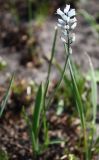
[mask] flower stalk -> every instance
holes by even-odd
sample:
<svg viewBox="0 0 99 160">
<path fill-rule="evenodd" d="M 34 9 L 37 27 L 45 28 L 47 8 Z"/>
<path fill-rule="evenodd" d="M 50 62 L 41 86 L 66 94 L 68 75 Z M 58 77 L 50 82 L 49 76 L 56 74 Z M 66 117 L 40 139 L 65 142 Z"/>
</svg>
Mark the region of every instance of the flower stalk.
<svg viewBox="0 0 99 160">
<path fill-rule="evenodd" d="M 65 53 L 66 51 L 67 55 L 70 55 L 72 54 L 71 44 L 75 41 L 75 33 L 74 35 L 73 31 L 75 28 L 77 24 L 76 14 L 75 9 L 70 9 L 70 5 L 66 5 L 66 8 L 65 6 L 64 11 L 61 11 L 59 7 L 59 9 L 57 9 L 57 13 L 61 18 L 58 19 L 58 26 L 61 30 L 62 34 L 61 39 L 64 44 L 65 49 Z M 88 151 L 88 144 L 87 137 L 86 126 L 86 122 L 85 117 L 84 110 L 80 94 L 79 93 L 75 76 L 73 69 L 73 67 L 71 61 L 71 57 L 69 56 L 68 63 L 71 77 L 72 81 L 73 89 L 75 97 L 75 101 L 77 106 L 78 113 L 80 118 L 83 132 L 84 140 L 84 150 L 85 154 L 84 158 L 85 160 L 89 160 Z"/>
</svg>

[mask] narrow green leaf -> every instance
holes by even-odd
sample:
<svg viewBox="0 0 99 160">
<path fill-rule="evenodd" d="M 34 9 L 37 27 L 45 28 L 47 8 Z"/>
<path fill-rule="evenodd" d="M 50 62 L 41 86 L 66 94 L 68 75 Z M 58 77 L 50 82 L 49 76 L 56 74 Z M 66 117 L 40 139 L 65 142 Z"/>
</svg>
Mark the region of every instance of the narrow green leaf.
<svg viewBox="0 0 99 160">
<path fill-rule="evenodd" d="M 86 11 L 82 9 L 83 10 L 80 10 L 81 15 L 92 25 L 95 25 L 96 23 L 95 18 Z"/>
<path fill-rule="evenodd" d="M 61 76 L 56 87 L 53 92 L 48 101 L 47 106 L 48 107 L 51 102 L 52 99 L 55 94 L 59 88 L 61 84 L 63 79 L 64 79 L 65 72 L 68 62 L 70 54 L 69 52 L 66 56 L 65 63 L 62 71 L 61 68 L 58 66 L 61 71 Z M 65 46 L 65 50 L 66 52 L 66 48 Z"/>
<path fill-rule="evenodd" d="M 55 52 L 55 48 L 56 44 L 57 36 L 58 31 L 56 27 L 55 29 L 54 38 L 52 47 L 51 56 L 50 63 L 49 64 L 48 73 L 45 86 L 45 94 L 44 94 L 46 98 L 47 89 L 48 91 L 49 81 L 51 70 L 51 68 L 54 56 Z"/>
<path fill-rule="evenodd" d="M 95 153 L 98 154 L 99 154 L 99 135 L 95 141 L 94 145 Z"/>
<path fill-rule="evenodd" d="M 82 9 L 81 8 L 80 13 L 91 26 L 92 28 L 96 33 L 97 38 L 99 38 L 98 31 L 99 33 L 99 25 L 93 15 L 90 14 L 86 11 Z"/>
<path fill-rule="evenodd" d="M 76 103 L 77 108 L 80 119 L 83 132 L 84 138 L 84 144 L 85 156 L 86 158 L 84 159 L 88 160 L 89 158 L 88 159 L 89 154 L 88 149 L 88 144 L 86 130 L 86 121 L 84 111 L 84 105 L 83 107 L 81 96 L 79 92 L 76 80 L 76 76 L 75 78 L 76 75 L 74 73 L 71 59 L 69 59 L 69 65 L 70 73 L 72 81 L 73 90 L 74 98 L 76 99 L 74 99 Z"/>
<path fill-rule="evenodd" d="M 57 59 L 54 59 L 54 64 L 57 68 L 60 73 L 61 76 L 63 71 L 63 70 L 59 63 L 55 60 Z M 70 86 L 71 82 L 68 77 L 67 75 L 66 77 L 65 73 L 63 78 L 65 85 L 66 83 L 66 87 L 69 86 Z"/>
<path fill-rule="evenodd" d="M 43 100 L 44 96 L 44 88 L 43 84 L 41 84 L 38 89 L 38 91 L 36 97 L 35 106 L 33 116 L 33 130 L 35 138 L 38 136 L 38 131 L 40 124 L 40 117 L 43 105 L 44 98 Z"/>
<path fill-rule="evenodd" d="M 98 84 L 99 82 L 99 70 L 94 70 L 95 75 L 95 79 Z M 89 71 L 86 76 L 86 80 L 89 81 L 91 81 L 91 72 Z"/>
<path fill-rule="evenodd" d="M 96 119 L 97 105 L 97 85 L 95 73 L 94 68 L 90 57 L 86 52 L 86 55 L 88 58 L 90 66 L 91 72 L 90 71 L 91 79 L 91 98 L 93 109 L 93 113 L 92 111 L 93 115 L 93 122 L 90 128 L 90 132 L 89 135 L 90 139 L 89 143 L 88 152 L 90 159 L 92 159 L 92 150 L 94 139 L 93 140 L 95 131 L 96 126 L 95 128 Z"/>
<path fill-rule="evenodd" d="M 98 148 L 99 151 L 99 136 L 98 136 L 95 141 L 94 146 L 94 148 Z"/>
<path fill-rule="evenodd" d="M 84 128 L 85 130 L 85 121 L 84 114 L 84 110 L 82 102 L 81 97 L 78 90 L 76 79 L 74 73 L 72 64 L 70 58 L 68 62 L 69 65 L 70 73 L 72 81 L 73 87 L 73 92 L 75 100 L 77 107 L 77 108 L 80 118 L 83 130 Z"/>
<path fill-rule="evenodd" d="M 88 58 L 90 66 L 91 72 L 91 99 L 93 107 L 93 123 L 95 126 L 96 119 L 97 105 L 97 85 L 95 73 L 94 69 L 90 56 L 87 54 L 86 54 Z"/>
<path fill-rule="evenodd" d="M 9 160 L 8 154 L 4 151 L 0 149 L 0 160 Z"/>
<path fill-rule="evenodd" d="M 9 86 L 2 100 L 0 107 L 0 118 L 2 115 L 8 100 L 10 92 L 12 85 L 14 77 L 14 73 L 11 78 Z"/>
<path fill-rule="evenodd" d="M 46 144 L 49 140 L 48 135 L 48 128 L 46 120 L 46 97 L 49 85 L 49 82 L 51 70 L 52 65 L 55 53 L 55 49 L 57 37 L 58 30 L 56 26 L 55 29 L 55 30 L 53 43 L 51 53 L 51 57 L 49 63 L 48 72 L 45 84 L 44 89 L 44 94 L 43 101 L 44 99 L 43 103 L 44 107 L 43 105 L 43 113 L 42 111 L 43 114 L 42 115 L 43 117 L 41 121 L 43 121 L 45 138 L 45 142 Z M 34 130 L 35 130 L 37 126 L 35 126 Z"/>
<path fill-rule="evenodd" d="M 36 144 L 35 137 L 33 132 L 32 125 L 31 121 L 26 113 L 25 109 L 24 108 L 23 106 L 22 113 L 22 114 L 26 123 L 28 127 L 28 130 L 29 134 L 32 144 L 33 151 L 36 151 L 38 147 L 37 146 L 39 145 Z"/>
<path fill-rule="evenodd" d="M 98 136 L 95 141 L 95 146 L 99 146 L 99 136 Z"/>
</svg>

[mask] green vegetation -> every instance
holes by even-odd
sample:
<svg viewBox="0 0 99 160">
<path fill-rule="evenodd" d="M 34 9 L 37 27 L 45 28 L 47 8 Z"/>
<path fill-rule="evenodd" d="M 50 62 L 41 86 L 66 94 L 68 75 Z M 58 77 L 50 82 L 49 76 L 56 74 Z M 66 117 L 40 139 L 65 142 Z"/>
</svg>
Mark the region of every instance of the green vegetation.
<svg viewBox="0 0 99 160">
<path fill-rule="evenodd" d="M 2 150 L 0 150 L 0 160 L 9 160 L 8 156 L 6 152 Z"/>
<path fill-rule="evenodd" d="M 53 41 L 50 60 L 48 59 L 49 64 L 48 69 L 47 76 L 44 82 L 41 82 L 38 86 L 33 83 L 28 84 L 26 83 L 13 83 L 14 75 L 11 77 L 10 83 L 6 92 L 1 102 L 0 107 L 0 119 L 3 114 L 5 108 L 10 94 L 11 89 L 12 87 L 12 92 L 14 96 L 21 98 L 23 93 L 27 93 L 23 99 L 30 102 L 36 91 L 36 97 L 35 95 L 34 103 L 32 103 L 32 112 L 30 117 L 26 111 L 26 107 L 23 103 L 22 115 L 27 126 L 27 132 L 29 136 L 34 160 L 37 160 L 39 156 L 46 152 L 50 147 L 57 144 L 62 145 L 64 143 L 62 155 L 64 152 L 62 159 L 68 158 L 70 160 L 79 160 L 79 155 L 70 152 L 68 146 L 66 149 L 67 143 L 67 139 L 64 139 L 64 136 L 59 138 L 56 137 L 51 139 L 50 133 L 51 123 L 50 124 L 47 116 L 49 111 L 53 108 L 55 116 L 61 117 L 63 113 L 66 117 L 68 115 L 73 118 L 79 120 L 79 132 L 78 141 L 75 145 L 79 150 L 80 156 L 85 160 L 93 160 L 95 155 L 99 154 L 99 136 L 95 138 L 96 132 L 96 125 L 97 103 L 97 82 L 99 82 L 99 72 L 95 71 L 89 55 L 85 54 L 85 58 L 87 58 L 89 62 L 90 69 L 89 73 L 83 74 L 80 70 L 78 66 L 74 62 L 72 56 L 72 52 L 71 45 L 75 39 L 75 37 L 72 31 L 76 26 L 77 21 L 75 17 L 75 9 L 70 13 L 70 6 L 68 4 L 63 13 L 59 8 L 56 13 L 61 16 L 61 19 L 58 19 L 58 24 L 62 32 L 62 36 L 65 36 L 60 38 L 63 42 L 64 51 L 65 55 L 64 65 L 63 67 L 56 61 L 55 56 L 55 50 L 57 46 L 56 44 L 58 32 L 58 28 L 55 26 L 55 31 Z M 51 1 L 46 1 L 44 0 L 40 2 L 35 0 L 28 0 L 28 19 L 30 23 L 33 19 L 33 15 L 37 21 L 42 22 L 48 13 L 49 11 L 48 9 Z M 61 75 L 54 86 L 50 92 L 50 81 L 51 71 L 53 64 Z M 84 11 L 80 12 L 97 32 L 98 30 L 98 26 L 94 18 Z M 0 160 L 9 160 L 8 156 L 6 152 L 0 149 Z M 28 35 L 30 40 L 32 38 L 32 29 L 29 23 Z M 18 13 L 15 7 L 15 4 L 11 3 L 13 9 L 12 13 L 17 15 Z M 34 53 L 33 52 L 33 47 L 31 43 L 30 48 L 30 54 Z M 5 66 L 2 60 L 0 64 L 0 69 Z M 35 7 L 35 13 L 33 13 L 33 4 Z M 19 24 L 20 18 L 16 18 Z M 71 126 L 71 119 L 69 123 Z M 75 22 L 70 22 L 70 20 L 73 21 Z M 97 77 L 95 76 L 97 72 Z M 69 14 L 71 15 L 69 18 Z"/>
<path fill-rule="evenodd" d="M 9 96 L 11 88 L 13 81 L 14 75 L 13 75 L 10 81 L 9 87 L 8 88 L 1 102 L 0 107 L 0 117 L 1 117 L 6 106 Z"/>
</svg>

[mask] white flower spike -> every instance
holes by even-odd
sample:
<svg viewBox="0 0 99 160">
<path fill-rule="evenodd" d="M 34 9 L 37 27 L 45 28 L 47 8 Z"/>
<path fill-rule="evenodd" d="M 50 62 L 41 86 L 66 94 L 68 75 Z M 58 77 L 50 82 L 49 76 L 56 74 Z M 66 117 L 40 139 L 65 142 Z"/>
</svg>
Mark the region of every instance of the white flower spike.
<svg viewBox="0 0 99 160">
<path fill-rule="evenodd" d="M 65 43 L 67 44 L 67 40 L 69 36 L 70 42 L 70 44 L 74 42 L 75 40 L 75 34 L 72 33 L 72 29 L 73 31 L 77 25 L 77 20 L 75 16 L 76 16 L 76 14 L 75 9 L 70 9 L 70 5 L 66 5 L 66 8 L 65 6 L 64 11 L 61 11 L 60 7 L 58 10 L 57 8 L 57 13 L 61 18 L 58 19 L 58 27 L 60 27 L 63 35 L 65 36 L 60 38 L 62 39 L 61 40 Z"/>
</svg>

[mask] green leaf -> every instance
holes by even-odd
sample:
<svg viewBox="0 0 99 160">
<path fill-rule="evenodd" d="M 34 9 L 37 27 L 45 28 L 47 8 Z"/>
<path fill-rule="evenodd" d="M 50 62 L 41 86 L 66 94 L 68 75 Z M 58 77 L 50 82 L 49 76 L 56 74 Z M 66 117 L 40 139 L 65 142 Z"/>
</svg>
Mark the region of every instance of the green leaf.
<svg viewBox="0 0 99 160">
<path fill-rule="evenodd" d="M 79 91 L 77 85 L 76 78 L 74 74 L 73 66 L 70 59 L 69 58 L 68 64 L 69 62 L 70 76 L 71 74 L 72 83 L 74 98 L 76 99 L 74 99 L 76 103 L 77 108 L 80 118 L 83 130 L 84 128 L 85 130 L 85 123 L 84 110 L 82 102 L 81 97 L 79 93 Z"/>
<path fill-rule="evenodd" d="M 36 139 L 38 135 L 38 130 L 40 126 L 40 117 L 43 106 L 44 98 L 44 88 L 43 84 L 41 84 L 38 89 L 37 95 L 36 96 L 36 100 L 34 109 L 33 118 L 33 130 L 35 138 Z"/>
<path fill-rule="evenodd" d="M 96 143 L 94 144 L 99 146 L 99 136 L 98 136 L 95 142 Z"/>
<path fill-rule="evenodd" d="M 28 127 L 28 130 L 30 138 L 32 143 L 32 147 L 34 151 L 36 151 L 38 147 L 37 146 L 35 139 L 34 133 L 32 128 L 32 124 L 30 119 L 26 113 L 25 109 L 24 108 L 23 106 L 22 113 L 22 114 L 26 123 Z"/>
<path fill-rule="evenodd" d="M 95 142 L 94 146 L 95 152 L 99 154 L 99 136 L 98 136 Z"/>
<path fill-rule="evenodd" d="M 49 106 L 49 104 L 50 104 L 53 97 L 59 88 L 61 84 L 63 79 L 64 79 L 65 72 L 68 62 L 70 54 L 69 52 L 66 56 L 65 63 L 62 71 L 61 72 L 61 76 L 58 82 L 56 87 L 53 92 L 48 101 L 47 106 Z M 65 46 L 65 50 L 66 52 L 66 48 Z M 58 66 L 60 69 L 60 70 L 62 69 Z M 54 63 L 55 63 L 55 62 L 54 61 Z"/>
<path fill-rule="evenodd" d="M 11 78 L 9 86 L 5 94 L 5 95 L 2 100 L 0 107 L 0 118 L 2 115 L 8 100 L 10 92 L 12 85 L 14 77 L 14 73 Z"/>
<path fill-rule="evenodd" d="M 55 30 L 53 42 L 51 53 L 50 63 L 49 64 L 47 77 L 45 85 L 45 93 L 44 94 L 46 98 L 47 91 L 48 89 L 50 76 L 52 64 L 54 58 L 55 52 L 55 48 L 56 44 L 57 36 L 58 31 L 56 27 Z"/>
<path fill-rule="evenodd" d="M 7 153 L 0 149 L 0 160 L 9 160 L 9 158 L 7 154 Z"/>
<path fill-rule="evenodd" d="M 99 70 L 94 70 L 95 75 L 95 79 L 98 84 L 99 82 Z M 90 71 L 86 74 L 88 75 L 84 75 L 86 76 L 86 80 L 89 81 L 91 81 L 91 72 Z"/>
<path fill-rule="evenodd" d="M 93 15 L 90 14 L 86 11 L 82 9 L 81 8 L 80 13 L 85 19 L 89 24 L 94 32 L 97 39 L 99 39 L 99 25 Z"/>
<path fill-rule="evenodd" d="M 96 120 L 97 104 L 97 82 L 96 81 L 94 68 L 90 57 L 88 54 L 86 54 L 88 58 L 90 66 L 91 72 L 91 99 L 93 107 L 93 124 L 95 124 Z"/>
<path fill-rule="evenodd" d="M 95 18 L 86 11 L 82 9 L 80 12 L 83 17 L 92 25 L 95 25 L 96 23 Z"/>
</svg>

